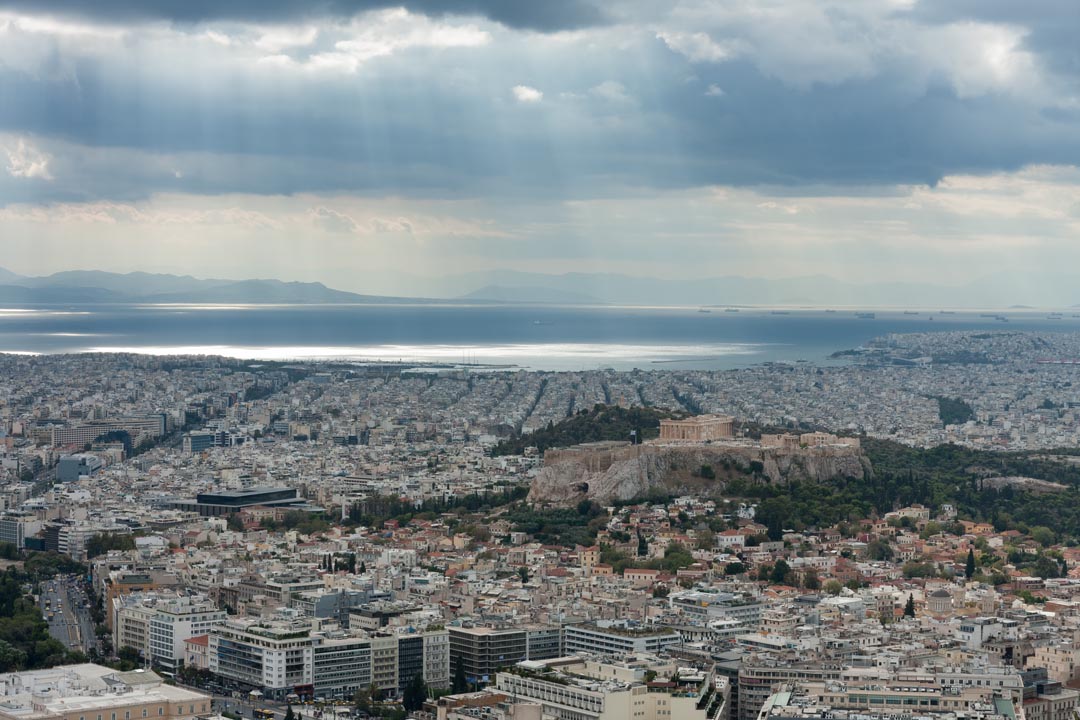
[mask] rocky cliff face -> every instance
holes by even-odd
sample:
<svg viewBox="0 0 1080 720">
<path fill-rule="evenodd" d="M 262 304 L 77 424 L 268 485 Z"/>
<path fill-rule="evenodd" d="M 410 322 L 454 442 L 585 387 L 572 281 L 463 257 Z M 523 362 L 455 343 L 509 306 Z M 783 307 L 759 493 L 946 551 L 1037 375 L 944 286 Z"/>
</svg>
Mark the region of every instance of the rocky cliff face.
<svg viewBox="0 0 1080 720">
<path fill-rule="evenodd" d="M 652 491 L 674 494 L 722 495 L 728 478 L 757 474 L 764 482 L 779 483 L 806 480 L 817 481 L 843 477 L 864 478 L 872 473 L 869 459 L 856 448 L 823 447 L 789 450 L 763 449 L 754 445 L 616 445 L 606 444 L 601 447 L 581 446 L 560 451 L 550 451 L 545 457 L 545 466 L 533 481 L 529 497 L 532 503 L 552 505 L 570 505 L 587 498 L 603 503 L 646 496 Z M 711 480 L 701 477 L 702 466 L 709 466 L 717 476 Z"/>
</svg>

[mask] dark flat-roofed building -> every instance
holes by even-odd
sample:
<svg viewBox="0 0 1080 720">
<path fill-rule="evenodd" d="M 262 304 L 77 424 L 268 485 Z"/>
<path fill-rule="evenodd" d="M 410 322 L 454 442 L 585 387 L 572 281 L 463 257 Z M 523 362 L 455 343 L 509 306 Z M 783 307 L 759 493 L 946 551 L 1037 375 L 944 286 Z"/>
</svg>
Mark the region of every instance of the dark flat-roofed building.
<svg viewBox="0 0 1080 720">
<path fill-rule="evenodd" d="M 203 517 L 227 515 L 251 506 L 296 506 L 304 502 L 295 488 L 281 487 L 255 487 L 242 490 L 199 493 L 194 500 L 178 500 L 172 503 L 172 507 L 196 512 Z"/>
</svg>

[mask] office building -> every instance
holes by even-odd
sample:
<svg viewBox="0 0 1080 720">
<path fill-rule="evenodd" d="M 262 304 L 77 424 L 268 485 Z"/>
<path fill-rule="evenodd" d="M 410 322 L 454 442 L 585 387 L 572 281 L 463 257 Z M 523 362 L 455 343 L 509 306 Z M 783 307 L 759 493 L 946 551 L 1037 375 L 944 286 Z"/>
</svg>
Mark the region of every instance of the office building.
<svg viewBox="0 0 1080 720">
<path fill-rule="evenodd" d="M 89 454 L 62 455 L 57 463 L 56 478 L 58 482 L 74 482 L 86 477 L 91 477 L 103 468 L 103 462 L 99 457 Z"/>
<path fill-rule="evenodd" d="M 563 639 L 564 651 L 567 655 L 596 654 L 619 656 L 646 653 L 657 654 L 665 648 L 682 643 L 681 635 L 674 628 L 660 627 L 646 627 L 624 622 L 606 621 L 564 626 Z"/>
</svg>

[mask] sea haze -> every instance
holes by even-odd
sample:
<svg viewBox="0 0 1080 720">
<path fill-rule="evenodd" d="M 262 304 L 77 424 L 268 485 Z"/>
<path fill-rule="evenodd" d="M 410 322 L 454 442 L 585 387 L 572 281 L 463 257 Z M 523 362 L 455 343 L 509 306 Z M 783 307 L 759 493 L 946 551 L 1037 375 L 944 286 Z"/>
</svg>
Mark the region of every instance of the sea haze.
<svg viewBox="0 0 1080 720">
<path fill-rule="evenodd" d="M 873 318 L 859 317 L 852 311 L 740 309 L 737 313 L 722 309 L 479 305 L 184 305 L 97 305 L 0 308 L 0 351 L 25 353 L 132 352 L 159 354 L 217 354 L 240 358 L 281 359 L 345 358 L 363 360 L 501 364 L 544 370 L 660 368 L 728 369 L 770 362 L 835 363 L 828 355 L 887 333 L 956 330 L 1002 330 L 1080 331 L 1080 318 L 1067 313 L 1057 318 L 1035 311 L 1009 313 L 1007 323 L 972 312 L 909 314 L 877 311 Z"/>
</svg>

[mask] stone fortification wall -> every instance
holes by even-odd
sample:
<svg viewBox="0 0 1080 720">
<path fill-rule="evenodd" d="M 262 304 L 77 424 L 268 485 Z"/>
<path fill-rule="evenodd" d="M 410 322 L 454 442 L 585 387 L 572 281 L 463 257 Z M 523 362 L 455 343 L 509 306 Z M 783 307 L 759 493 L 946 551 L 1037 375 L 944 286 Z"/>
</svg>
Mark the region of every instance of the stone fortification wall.
<svg viewBox="0 0 1080 720">
<path fill-rule="evenodd" d="M 763 482 L 782 483 L 803 480 L 820 481 L 836 478 L 863 478 L 871 473 L 870 462 L 856 444 L 804 447 L 764 447 L 752 441 L 733 441 L 728 443 L 688 444 L 669 444 L 654 442 L 638 445 L 623 443 L 602 443 L 547 451 L 543 468 L 532 483 L 529 499 L 538 504 L 570 505 L 586 498 L 604 502 L 642 497 L 655 490 L 676 494 L 723 495 L 726 477 L 752 475 Z M 712 468 L 717 476 L 711 480 L 700 476 L 703 465 Z"/>
</svg>

